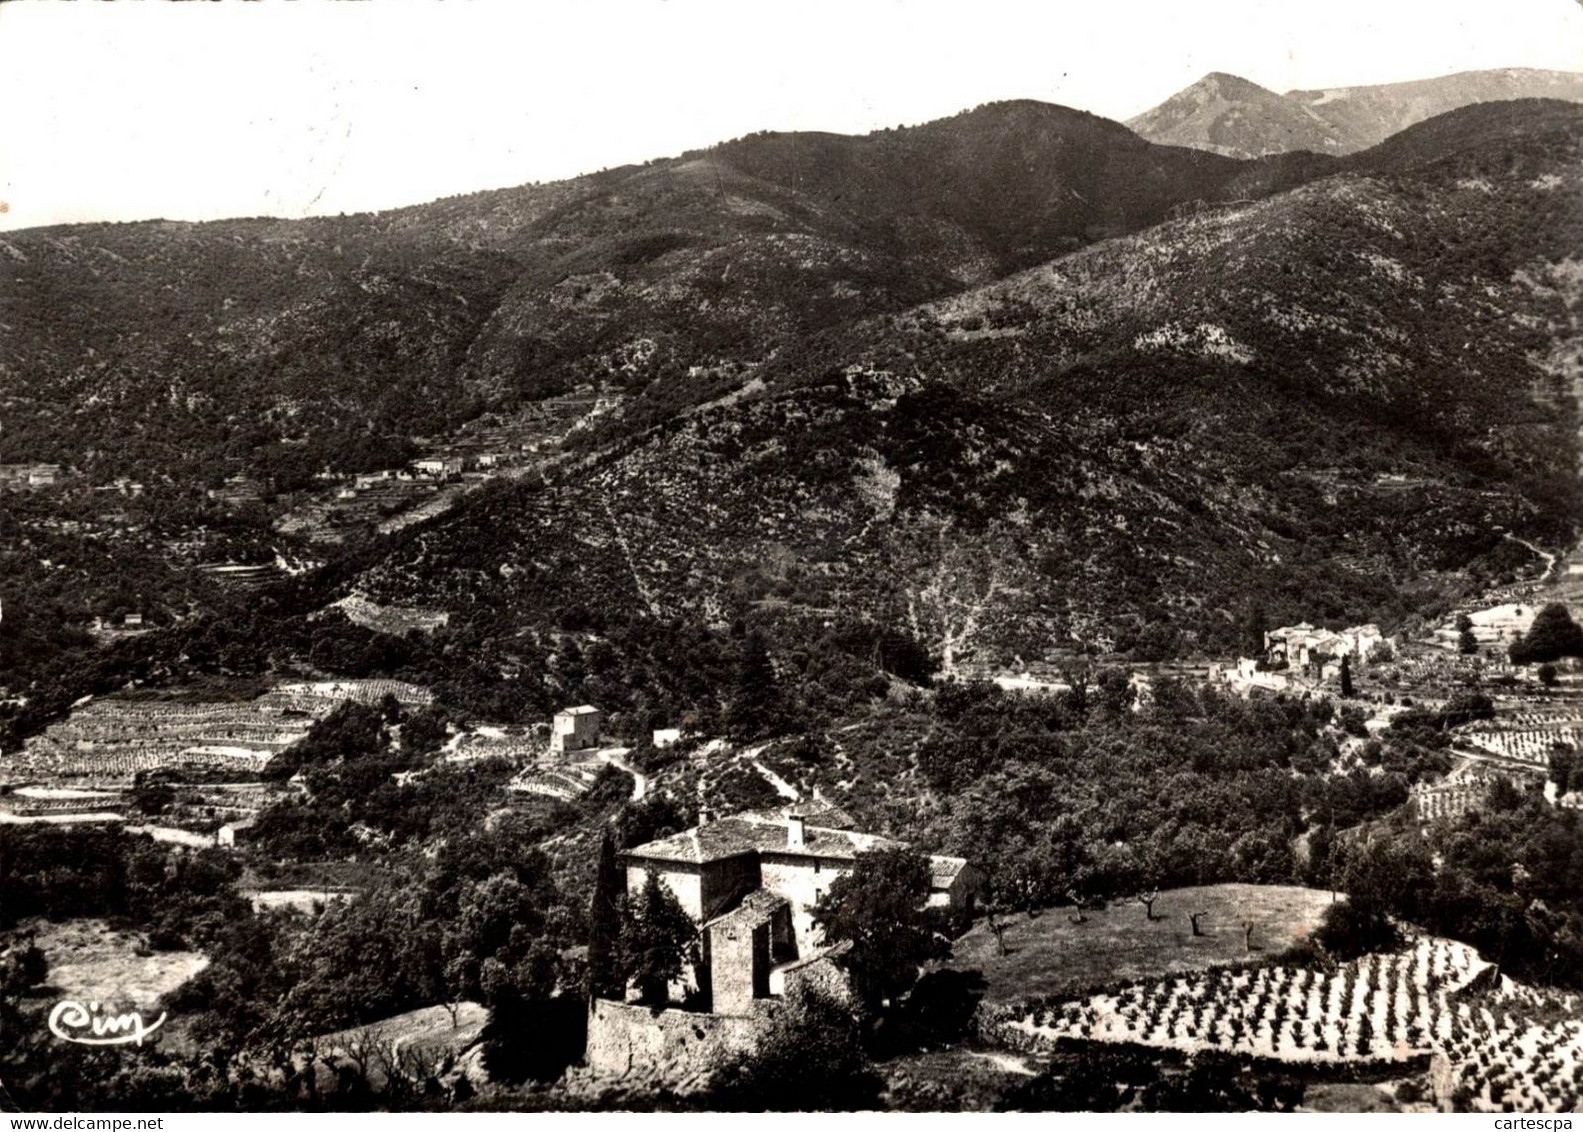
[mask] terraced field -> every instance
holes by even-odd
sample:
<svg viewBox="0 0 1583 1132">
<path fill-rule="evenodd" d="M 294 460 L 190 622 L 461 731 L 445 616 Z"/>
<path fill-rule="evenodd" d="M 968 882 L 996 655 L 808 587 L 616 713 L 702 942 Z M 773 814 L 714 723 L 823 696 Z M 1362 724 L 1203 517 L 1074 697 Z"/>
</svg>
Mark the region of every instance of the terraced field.
<svg viewBox="0 0 1583 1132">
<path fill-rule="evenodd" d="M 1546 767 L 1550 750 L 1558 744 L 1575 748 L 1583 746 L 1583 720 L 1575 720 L 1568 724 L 1539 728 L 1503 728 L 1470 730 L 1464 734 L 1467 739 L 1476 746 L 1500 757 L 1533 764 L 1539 768 Z"/>
<path fill-rule="evenodd" d="M 608 764 L 625 768 L 621 758 L 628 752 L 625 748 L 612 748 L 594 753 L 590 757 L 569 763 L 535 765 L 524 770 L 512 780 L 507 788 L 513 791 L 540 795 L 566 802 L 574 801 L 589 790 Z M 641 787 L 635 787 L 637 794 L 641 794 Z"/>
<path fill-rule="evenodd" d="M 1583 703 L 1564 693 L 1544 703 L 1499 703 L 1497 718 L 1458 729 L 1458 735 L 1476 747 L 1499 757 L 1529 763 L 1541 769 L 1547 766 L 1551 750 L 1556 746 L 1583 747 Z"/>
<path fill-rule="evenodd" d="M 1274 965 L 1240 969 L 1228 968 L 1142 979 L 1092 996 L 1053 997 L 1000 1011 L 1000 1032 L 1015 1047 L 1039 1049 L 1066 1037 L 1192 1051 L 1208 1048 L 1289 1062 L 1327 1063 L 1401 1061 L 1432 1055 L 1437 1088 L 1460 1107 L 1477 1111 L 1570 1112 L 1583 1091 L 1583 1024 L 1577 1017 L 1577 996 L 1560 996 L 1486 975 L 1489 965 L 1470 946 L 1425 936 L 1398 954 L 1368 956 L 1330 970 Z"/>
<path fill-rule="evenodd" d="M 15 778 L 80 779 L 102 782 L 128 780 L 138 772 L 169 767 L 231 767 L 243 774 L 260 770 L 272 756 L 303 737 L 314 717 L 306 715 L 288 717 L 280 709 L 249 703 L 187 703 L 153 700 L 129 700 L 112 697 L 88 703 L 29 742 L 21 753 L 5 758 L 0 768 Z"/>
<path fill-rule="evenodd" d="M 332 604 L 334 608 L 339 608 L 353 623 L 380 632 L 401 636 L 412 630 L 430 632 L 449 623 L 449 614 L 442 611 L 405 607 L 380 605 L 353 594 Z"/>
<path fill-rule="evenodd" d="M 548 756 L 548 740 L 543 734 L 530 728 L 479 725 L 461 731 L 445 745 L 444 754 L 446 761 L 463 762 L 479 759 L 501 758 L 516 762 L 524 762 L 543 759 Z"/>
<path fill-rule="evenodd" d="M 311 725 L 346 700 L 377 704 L 388 694 L 408 707 L 432 703 L 432 695 L 421 687 L 392 680 L 348 680 L 282 684 L 251 701 L 198 701 L 115 695 L 86 703 L 30 741 L 21 752 L 0 757 L 0 776 L 15 781 L 39 780 L 124 785 L 138 772 L 168 768 L 226 768 L 244 776 L 259 771 L 273 756 L 304 736 Z"/>
<path fill-rule="evenodd" d="M 1274 966 L 1238 971 L 1220 968 L 1194 974 L 1137 981 L 1114 992 L 1070 1001 L 1058 1007 L 1040 1007 L 1014 1025 L 1036 1035 L 1125 1042 L 1191 1051 L 1208 1045 L 1244 1054 L 1288 1060 L 1330 1061 L 1398 1057 L 1429 1050 L 1431 1036 L 1449 1038 L 1454 1014 L 1446 998 L 1486 966 L 1471 947 L 1443 940 L 1422 940 L 1409 952 L 1391 956 L 1370 956 L 1332 971 Z"/>
</svg>

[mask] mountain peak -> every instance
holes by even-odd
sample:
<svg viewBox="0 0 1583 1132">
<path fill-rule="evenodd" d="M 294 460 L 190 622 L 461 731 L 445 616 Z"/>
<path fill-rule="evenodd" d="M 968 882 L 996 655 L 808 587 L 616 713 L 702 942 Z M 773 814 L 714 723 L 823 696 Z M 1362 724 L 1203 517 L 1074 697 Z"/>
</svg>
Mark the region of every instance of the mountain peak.
<svg viewBox="0 0 1583 1132">
<path fill-rule="evenodd" d="M 1335 153 L 1336 141 L 1327 125 L 1301 105 L 1240 76 L 1216 71 L 1208 74 L 1153 109 L 1128 121 L 1127 125 L 1145 139 L 1159 143 L 1203 149 L 1233 157 L 1247 158 L 1299 149 Z"/>
<path fill-rule="evenodd" d="M 1583 103 L 1583 74 L 1519 68 L 1464 72 L 1432 79 L 1381 85 L 1293 90 L 1280 95 L 1241 77 L 1214 71 L 1126 124 L 1141 136 L 1153 142 L 1199 148 L 1242 158 L 1304 149 L 1340 155 L 1363 150 L 1416 123 L 1476 103 L 1543 97 Z"/>
<path fill-rule="evenodd" d="M 1227 72 L 1211 71 L 1187 89 L 1207 87 L 1227 92 L 1255 92 L 1265 95 L 1274 95 L 1274 92 L 1240 76 Z"/>
</svg>

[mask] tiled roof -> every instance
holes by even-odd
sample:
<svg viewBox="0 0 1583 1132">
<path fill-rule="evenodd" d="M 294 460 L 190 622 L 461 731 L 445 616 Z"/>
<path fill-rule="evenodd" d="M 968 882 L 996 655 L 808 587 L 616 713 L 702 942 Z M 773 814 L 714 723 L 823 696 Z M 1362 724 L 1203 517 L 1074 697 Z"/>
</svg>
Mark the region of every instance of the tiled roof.
<svg viewBox="0 0 1583 1132">
<path fill-rule="evenodd" d="M 780 965 L 777 969 L 784 973 L 792 972 L 817 963 L 828 962 L 845 954 L 852 949 L 853 943 L 849 940 L 842 940 L 827 947 L 820 947 L 810 953 L 790 962 Z"/>
<path fill-rule="evenodd" d="M 839 859 L 853 859 L 860 853 L 872 850 L 902 848 L 904 843 L 875 835 L 811 825 L 805 826 L 804 846 L 795 850 L 788 845 L 789 820 L 761 812 L 729 817 L 627 850 L 627 856 L 636 859 L 704 863 L 752 852 Z"/>
<path fill-rule="evenodd" d="M 930 861 L 932 878 L 936 884 L 947 883 L 956 877 L 968 863 L 965 859 L 945 856 L 931 856 Z"/>
<path fill-rule="evenodd" d="M 814 799 L 798 802 L 788 802 L 776 807 L 748 812 L 738 816 L 760 821 L 783 822 L 791 816 L 802 816 L 807 824 L 832 829 L 849 829 L 856 825 L 856 819 L 830 801 L 823 799 Z"/>
<path fill-rule="evenodd" d="M 584 714 L 597 713 L 599 709 L 590 705 L 583 705 L 575 707 L 564 709 L 557 714 L 568 715 L 579 715 Z"/>
<path fill-rule="evenodd" d="M 770 920 L 780 908 L 789 907 L 789 901 L 763 888 L 756 888 L 745 895 L 736 907 L 705 922 L 704 928 L 729 925 L 744 928 L 753 928 Z"/>
</svg>

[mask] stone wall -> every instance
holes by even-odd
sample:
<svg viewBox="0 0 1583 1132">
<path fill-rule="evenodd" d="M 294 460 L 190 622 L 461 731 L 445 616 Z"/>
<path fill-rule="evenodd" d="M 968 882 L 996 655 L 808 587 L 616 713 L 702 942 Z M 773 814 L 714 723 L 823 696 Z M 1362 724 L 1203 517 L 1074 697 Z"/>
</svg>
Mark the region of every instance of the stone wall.
<svg viewBox="0 0 1583 1132">
<path fill-rule="evenodd" d="M 711 1072 L 736 1055 L 753 1049 L 774 1012 L 773 1003 L 756 1003 L 752 1016 L 730 1016 L 648 1007 L 595 999 L 589 1012 L 586 1057 L 590 1070 L 605 1078 L 640 1078 L 681 1091 L 703 1086 Z"/>
<path fill-rule="evenodd" d="M 807 992 L 843 1005 L 852 1005 L 854 998 L 850 977 L 836 962 L 836 956 L 848 946 L 842 943 L 838 948 L 782 970 L 781 992 L 787 996 Z"/>
</svg>

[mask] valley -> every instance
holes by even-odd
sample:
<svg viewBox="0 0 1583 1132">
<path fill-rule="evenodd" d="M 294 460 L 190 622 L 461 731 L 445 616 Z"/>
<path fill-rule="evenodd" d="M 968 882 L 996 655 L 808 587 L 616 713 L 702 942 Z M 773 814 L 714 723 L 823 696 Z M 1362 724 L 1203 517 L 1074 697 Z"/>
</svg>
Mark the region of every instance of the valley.
<svg viewBox="0 0 1583 1132">
<path fill-rule="evenodd" d="M 137 1109 L 1006 1109 L 1571 1112 L 1583 1090 L 1577 995 L 1583 987 L 1583 508 L 1577 267 L 1583 236 L 1583 96 L 1573 77 L 1507 71 L 1422 85 L 1277 94 L 1220 74 L 1127 125 L 1026 99 L 858 137 L 773 131 L 574 179 L 341 218 L 76 225 L 0 237 L 0 414 L 0 1077 L 42 1109 Z M 40 1020 L 71 994 L 171 1015 L 170 1039 L 129 1061 L 59 1052 Z"/>
</svg>

